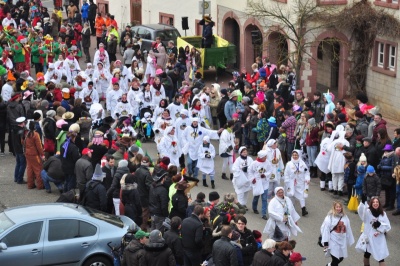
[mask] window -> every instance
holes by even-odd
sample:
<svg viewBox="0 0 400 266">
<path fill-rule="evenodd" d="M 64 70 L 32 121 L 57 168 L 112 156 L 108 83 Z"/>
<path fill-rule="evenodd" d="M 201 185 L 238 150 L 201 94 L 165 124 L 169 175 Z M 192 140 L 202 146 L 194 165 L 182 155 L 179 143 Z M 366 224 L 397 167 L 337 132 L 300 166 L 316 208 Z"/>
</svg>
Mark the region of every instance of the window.
<svg viewBox="0 0 400 266">
<path fill-rule="evenodd" d="M 6 230 L 15 224 L 14 223 L 14 222 L 9 219 L 4 212 L 2 213 L 0 213 L 0 233 L 4 232 Z"/>
<path fill-rule="evenodd" d="M 375 0 L 374 3 L 374 5 L 388 8 L 395 9 L 399 9 L 399 4 L 398 0 Z"/>
<path fill-rule="evenodd" d="M 56 241 L 75 238 L 92 236 L 96 234 L 98 228 L 88 223 L 83 221 L 70 219 L 63 219 L 59 220 L 51 220 L 49 223 L 49 232 L 48 241 Z"/>
<path fill-rule="evenodd" d="M 150 31 L 147 30 L 143 28 L 139 28 L 137 32 L 137 35 L 142 39 L 152 40 L 151 39 L 151 35 Z"/>
<path fill-rule="evenodd" d="M 397 64 L 397 49 L 398 43 L 380 39 L 376 38 L 374 46 L 374 54 L 372 64 L 372 70 L 378 72 L 394 77 L 396 76 Z"/>
<path fill-rule="evenodd" d="M 7 246 L 8 247 L 13 247 L 18 246 L 29 245 L 34 244 L 39 242 L 41 233 L 42 231 L 43 222 L 41 221 L 39 222 L 35 222 L 23 225 L 15 229 L 4 237 L 2 240 Z"/>
<path fill-rule="evenodd" d="M 343 5 L 347 4 L 347 0 L 317 0 L 317 5 Z"/>
<path fill-rule="evenodd" d="M 174 16 L 173 14 L 169 14 L 160 12 L 159 15 L 159 22 L 160 24 L 164 24 L 174 26 Z"/>
</svg>

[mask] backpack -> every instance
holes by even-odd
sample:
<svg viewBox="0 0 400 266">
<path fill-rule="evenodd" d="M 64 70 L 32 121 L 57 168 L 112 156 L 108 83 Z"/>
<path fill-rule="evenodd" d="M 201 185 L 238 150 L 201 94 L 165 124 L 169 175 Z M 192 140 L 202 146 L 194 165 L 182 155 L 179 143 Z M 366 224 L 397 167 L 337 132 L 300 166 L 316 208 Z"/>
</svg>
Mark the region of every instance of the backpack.
<svg viewBox="0 0 400 266">
<path fill-rule="evenodd" d="M 102 182 L 96 182 L 96 183 L 93 187 L 89 188 L 88 187 L 87 185 L 86 185 L 81 193 L 80 198 L 78 202 L 81 205 L 85 206 L 86 204 L 86 199 L 88 194 L 95 189 L 95 187 L 101 183 Z M 90 180 L 89 182 L 91 182 Z"/>
</svg>

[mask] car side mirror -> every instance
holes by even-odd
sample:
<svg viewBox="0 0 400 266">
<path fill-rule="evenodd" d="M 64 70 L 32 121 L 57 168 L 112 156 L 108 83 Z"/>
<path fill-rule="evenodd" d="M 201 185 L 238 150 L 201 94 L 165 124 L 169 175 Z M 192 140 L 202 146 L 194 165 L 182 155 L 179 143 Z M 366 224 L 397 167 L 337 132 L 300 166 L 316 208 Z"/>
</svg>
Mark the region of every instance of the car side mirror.
<svg viewBox="0 0 400 266">
<path fill-rule="evenodd" d="M 7 245 L 5 243 L 1 242 L 0 243 L 0 250 L 7 250 Z"/>
</svg>

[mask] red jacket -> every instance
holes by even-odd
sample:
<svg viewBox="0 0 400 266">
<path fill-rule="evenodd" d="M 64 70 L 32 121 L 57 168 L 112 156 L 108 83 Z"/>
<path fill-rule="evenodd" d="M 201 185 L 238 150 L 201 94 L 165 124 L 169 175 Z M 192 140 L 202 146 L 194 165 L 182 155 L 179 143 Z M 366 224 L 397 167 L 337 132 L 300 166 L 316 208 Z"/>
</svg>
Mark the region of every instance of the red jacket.
<svg viewBox="0 0 400 266">
<path fill-rule="evenodd" d="M 54 101 L 58 101 L 61 102 L 62 100 L 62 93 L 60 89 L 59 88 L 55 88 L 55 89 L 53 93 L 54 97 Z"/>
<path fill-rule="evenodd" d="M 319 131 L 319 127 L 317 126 L 315 126 L 311 131 L 307 132 L 306 139 L 305 141 L 307 146 L 318 146 L 319 142 L 319 134 L 318 136 Z"/>
<path fill-rule="evenodd" d="M 259 78 L 259 74 L 258 72 L 254 72 L 251 76 L 251 77 L 246 80 L 251 84 L 254 82 L 255 84 Z"/>
</svg>

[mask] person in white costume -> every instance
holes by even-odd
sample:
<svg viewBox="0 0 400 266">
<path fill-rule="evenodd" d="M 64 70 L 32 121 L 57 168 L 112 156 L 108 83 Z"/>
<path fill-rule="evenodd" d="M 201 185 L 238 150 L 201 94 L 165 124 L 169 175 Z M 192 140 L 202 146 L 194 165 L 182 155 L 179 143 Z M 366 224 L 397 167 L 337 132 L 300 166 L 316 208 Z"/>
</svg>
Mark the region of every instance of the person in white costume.
<svg viewBox="0 0 400 266">
<path fill-rule="evenodd" d="M 320 171 L 321 171 L 320 182 L 320 190 L 323 191 L 325 190 L 326 181 L 328 181 L 330 191 L 332 190 L 333 192 L 333 188 L 331 178 L 331 174 L 328 168 L 330 156 L 331 154 L 330 150 L 328 149 L 331 143 L 333 138 L 331 138 L 333 131 L 335 127 L 332 122 L 327 122 L 325 125 L 325 130 L 322 136 L 322 140 L 320 144 L 320 150 L 318 155 L 315 161 L 315 163 Z"/>
<path fill-rule="evenodd" d="M 342 125 L 338 125 L 336 129 L 336 133 L 332 135 L 334 139 L 328 148 L 331 153 L 328 168 L 332 174 L 332 183 L 335 196 L 336 195 L 343 196 L 344 174 L 344 167 L 346 163 L 346 160 L 343 153 L 347 152 L 343 149 L 343 146 L 349 146 L 349 142 L 345 138 L 346 133 Z"/>
<path fill-rule="evenodd" d="M 252 188 L 251 183 L 249 178 L 248 167 L 252 164 L 253 160 L 252 158 L 248 156 L 247 149 L 245 146 L 241 146 L 238 151 L 239 157 L 235 161 L 232 168 L 233 174 L 233 179 L 232 181 L 235 192 L 237 195 L 238 202 L 242 205 L 246 206 L 249 192 Z"/>
<path fill-rule="evenodd" d="M 203 139 L 203 144 L 199 146 L 198 154 L 198 158 L 197 167 L 202 174 L 203 185 L 204 187 L 208 187 L 206 176 L 209 175 L 210 177 L 212 189 L 215 189 L 215 185 L 214 178 L 215 174 L 214 163 L 214 159 L 216 154 L 214 146 L 210 143 L 210 139 L 208 136 L 204 136 Z"/>
<path fill-rule="evenodd" d="M 116 119 L 120 117 L 127 117 L 131 118 L 133 113 L 132 106 L 128 103 L 127 98 L 127 94 L 125 93 L 123 93 L 121 97 L 121 101 L 118 102 L 114 108 L 112 115 L 113 118 Z"/>
<path fill-rule="evenodd" d="M 177 138 L 179 140 L 178 145 L 180 145 L 181 149 L 183 149 L 183 147 L 185 144 L 182 140 L 182 135 L 187 126 L 189 126 L 191 123 L 190 119 L 188 116 L 188 110 L 184 109 L 183 108 L 180 112 L 180 117 L 175 121 L 175 125 Z M 180 163 L 181 168 L 185 168 L 185 158 L 183 154 L 181 154 Z"/>
<path fill-rule="evenodd" d="M 229 168 L 230 176 L 230 180 L 234 179 L 233 178 L 233 173 L 232 169 L 233 163 L 233 148 L 235 145 L 234 141 L 235 137 L 235 136 L 232 130 L 234 125 L 234 121 L 233 120 L 229 120 L 226 125 L 223 125 L 224 129 L 221 134 L 220 138 L 219 147 L 219 154 L 222 158 L 223 159 L 222 168 L 222 179 L 228 180 L 228 179 L 225 172 L 227 165 Z"/>
<path fill-rule="evenodd" d="M 174 101 L 168 105 L 167 109 L 169 109 L 170 110 L 171 118 L 175 121 L 180 117 L 180 113 L 184 108 L 183 104 L 181 103 L 182 101 L 182 95 L 178 94 L 176 94 L 174 98 Z"/>
<path fill-rule="evenodd" d="M 274 139 L 269 139 L 264 147 L 264 149 L 268 152 L 267 159 L 272 165 L 272 173 L 269 182 L 268 198 L 269 200 L 273 198 L 275 196 L 274 193 L 275 188 L 279 186 L 281 178 L 284 172 L 284 165 L 281 154 L 280 150 L 277 147 L 277 141 Z"/>
<path fill-rule="evenodd" d="M 106 113 L 103 107 L 99 102 L 91 104 L 89 111 L 90 115 L 91 115 L 92 121 L 96 121 L 98 119 L 104 119 L 105 117 L 105 113 Z"/>
<path fill-rule="evenodd" d="M 328 213 L 323 222 L 321 228 L 321 242 L 323 245 L 325 250 L 329 251 L 332 259 L 331 263 L 327 264 L 330 266 L 338 266 L 343 259 L 348 257 L 347 247 L 352 245 L 354 243 L 354 239 L 348 216 L 344 213 L 343 204 L 340 202 L 334 201 L 332 208 Z"/>
<path fill-rule="evenodd" d="M 114 119 L 115 114 L 114 112 L 115 108 L 120 100 L 121 100 L 123 92 L 119 89 L 119 85 L 120 84 L 117 83 L 113 84 L 113 90 L 112 90 L 107 93 L 106 102 L 107 111 L 109 111 L 111 115 L 112 115 Z"/>
<path fill-rule="evenodd" d="M 307 216 L 308 212 L 305 205 L 305 200 L 308 196 L 308 192 L 310 180 L 310 173 L 308 168 L 305 162 L 301 158 L 301 151 L 297 150 L 293 150 L 291 160 L 286 165 L 284 174 L 285 192 L 287 196 L 296 198 L 300 203 L 302 210 L 302 216 Z"/>
<path fill-rule="evenodd" d="M 378 197 L 372 197 L 370 201 L 369 206 L 367 202 L 359 204 L 358 211 L 359 216 L 364 224 L 364 231 L 360 236 L 357 242 L 356 246 L 356 250 L 360 252 L 364 252 L 364 265 L 370 265 L 370 256 L 372 255 L 375 260 L 379 262 L 379 266 L 386 266 L 384 259 L 389 256 L 385 233 L 390 231 L 391 227 L 390 222 L 387 216 L 386 212 L 383 211 L 381 204 Z"/>
<path fill-rule="evenodd" d="M 210 95 L 211 89 L 208 87 L 204 87 L 200 95 L 199 94 L 199 98 L 205 113 L 205 118 L 208 122 L 208 124 L 211 128 L 212 124 L 212 118 L 210 106 Z"/>
<path fill-rule="evenodd" d="M 151 85 L 151 89 L 150 89 L 153 95 L 153 98 L 156 94 L 156 90 L 157 91 L 161 93 L 161 96 L 164 100 L 166 97 L 165 91 L 164 87 L 161 82 L 159 77 L 155 77 L 154 79 L 154 83 Z"/>
<path fill-rule="evenodd" d="M 108 53 L 104 48 L 104 44 L 100 43 L 99 45 L 99 49 L 95 52 L 93 61 L 93 65 L 97 65 L 100 61 L 104 66 L 105 68 L 109 69 L 110 65 L 109 57 Z"/>
<path fill-rule="evenodd" d="M 93 82 L 91 81 L 89 81 L 87 87 L 83 89 L 82 93 L 80 94 L 87 107 L 90 109 L 91 105 L 94 103 L 99 103 L 99 96 L 97 90 L 94 89 Z"/>
<path fill-rule="evenodd" d="M 83 99 L 83 89 L 88 87 L 88 81 L 86 75 L 84 71 L 80 71 L 73 80 L 73 86 L 76 90 L 75 94 L 75 98 L 79 98 Z"/>
<path fill-rule="evenodd" d="M 173 126 L 173 121 L 170 116 L 169 111 L 168 109 L 165 109 L 161 116 L 157 118 L 154 124 L 153 129 L 155 135 L 154 140 L 158 148 L 158 144 L 162 141 L 161 140 L 164 135 L 164 132 L 167 127 L 172 126 Z"/>
<path fill-rule="evenodd" d="M 252 208 L 254 213 L 259 214 L 257 210 L 258 201 L 261 194 L 262 204 L 262 212 L 261 212 L 263 220 L 267 220 L 268 198 L 269 181 L 272 173 L 272 165 L 267 159 L 268 151 L 262 150 L 257 153 L 257 159 L 251 163 L 248 170 L 249 174 L 248 176 L 252 183 L 253 189 L 253 197 Z"/>
<path fill-rule="evenodd" d="M 134 118 L 138 116 L 139 116 L 139 110 L 140 104 L 142 100 L 143 93 L 140 88 L 140 85 L 137 78 L 134 78 L 131 83 L 131 86 L 128 92 L 128 101 L 132 108 L 132 115 Z"/>
<path fill-rule="evenodd" d="M 94 70 L 92 63 L 87 63 L 87 66 L 85 70 L 85 73 L 89 80 L 90 81 L 92 81 L 95 68 Z"/>
<path fill-rule="evenodd" d="M 302 232 L 300 228 L 295 224 L 299 221 L 300 217 L 296 211 L 290 198 L 284 195 L 284 187 L 277 187 L 274 192 L 275 196 L 270 202 L 268 208 L 269 219 L 266 224 L 263 233 L 267 233 L 268 237 L 278 242 L 287 240 L 293 236 L 297 236 L 297 232 Z"/>
<path fill-rule="evenodd" d="M 67 75 L 67 83 L 68 81 L 71 85 L 73 81 L 73 80 L 76 76 L 81 70 L 79 63 L 75 57 L 71 54 L 67 56 L 67 57 L 64 61 L 63 65 Z"/>
<path fill-rule="evenodd" d="M 178 143 L 178 140 L 176 136 L 176 131 L 174 126 L 169 126 L 164 130 L 164 135 L 161 140 L 157 145 L 160 154 L 160 158 L 167 157 L 171 158 L 170 159 L 170 163 L 177 166 L 179 165 L 179 159 L 181 155 L 181 149 Z"/>
<path fill-rule="evenodd" d="M 198 159 L 198 151 L 200 146 L 203 142 L 203 137 L 207 135 L 212 139 L 219 139 L 218 133 L 221 131 L 210 130 L 203 127 L 199 125 L 199 118 L 195 117 L 191 119 L 192 121 L 191 125 L 187 126 L 182 135 L 182 138 L 178 141 L 183 141 L 184 145 L 182 150 L 183 154 L 187 155 L 187 163 L 188 175 L 192 177 L 197 178 L 198 174 L 198 168 L 196 167 Z"/>
<path fill-rule="evenodd" d="M 56 82 L 54 83 L 58 83 L 61 81 L 62 73 L 56 69 L 54 63 L 49 63 L 48 68 L 45 75 L 44 76 L 44 82 L 47 83 L 51 80 L 55 80 Z"/>
<path fill-rule="evenodd" d="M 97 69 L 94 70 L 92 81 L 93 80 L 95 88 L 99 94 L 100 100 L 105 100 L 107 92 L 108 87 L 112 77 L 108 69 L 104 68 L 104 64 L 100 62 L 96 64 L 97 68 Z"/>
</svg>

